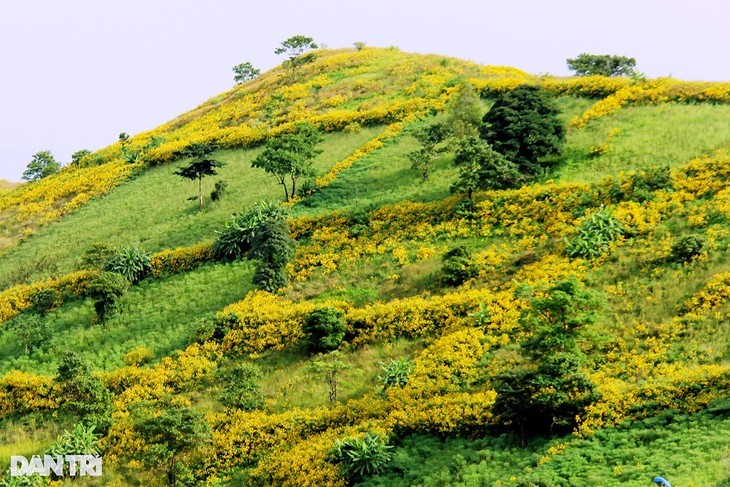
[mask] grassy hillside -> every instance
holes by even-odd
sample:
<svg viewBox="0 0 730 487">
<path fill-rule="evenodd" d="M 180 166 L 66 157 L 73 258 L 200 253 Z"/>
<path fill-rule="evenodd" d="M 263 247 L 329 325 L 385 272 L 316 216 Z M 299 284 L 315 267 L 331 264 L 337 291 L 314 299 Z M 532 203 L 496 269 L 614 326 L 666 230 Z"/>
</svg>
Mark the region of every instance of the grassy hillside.
<svg viewBox="0 0 730 487">
<path fill-rule="evenodd" d="M 653 80 L 637 83 L 627 79 L 535 77 L 511 68 L 484 67 L 449 58 L 406 54 L 394 49 L 324 51 L 295 81 L 280 67 L 215 98 L 159 128 L 104 149 L 60 175 L 0 196 L 0 224 L 6 244 L 0 269 L 0 422 L 4 444 L 0 456 L 44 451 L 64 429 L 93 416 L 78 410 L 77 390 L 54 379 L 66 352 L 76 352 L 91 370 L 82 379 L 107 389 L 111 397 L 81 396 L 88 408 L 106 406 L 111 425 L 100 440 L 106 474 L 99 485 L 166 485 L 165 466 L 148 467 L 152 443 L 135 424 L 135 412 L 151 403 L 157 415 L 187 407 L 209 428 L 208 437 L 180 454 L 181 476 L 192 485 L 535 485 L 645 485 L 657 474 L 677 485 L 712 486 L 727 478 L 727 403 L 730 386 L 730 155 L 730 89 L 727 84 Z M 476 192 L 472 206 L 450 190 L 460 171 L 454 164 L 456 146 L 450 144 L 434 161 L 429 182 L 412 169 L 408 154 L 421 146 L 413 134 L 424 120 L 449 120 L 456 96 L 469 85 L 481 95 L 480 114 L 487 112 L 496 95 L 527 82 L 551 91 L 568 135 L 561 155 L 553 158 L 553 170 L 519 188 Z M 296 251 L 287 269 L 289 285 L 274 294 L 253 290 L 253 261 L 216 261 L 208 247 L 228 218 L 262 199 L 281 200 L 283 192 L 272 177 L 250 166 L 266 139 L 287 131 L 305 119 L 327 132 L 315 166 L 314 192 L 287 205 Z M 97 271 L 82 268 L 83 254 L 92 244 L 137 245 L 156 254 L 152 274 L 131 287 L 108 323 L 97 324 L 90 285 Z M 509 374 L 534 373 L 569 350 L 579 367 L 562 361 L 551 383 L 533 390 L 534 397 L 580 399 L 583 386 L 593 391 L 579 411 L 521 436 L 518 419 L 502 406 Z M 186 199 L 195 193 L 195 184 L 175 176 L 184 147 L 203 140 L 218 143 L 217 158 L 227 163 L 218 176 L 204 180 L 206 194 L 220 177 L 230 184 L 224 198 L 201 209 Z M 336 441 L 370 432 L 393 444 L 393 458 L 378 475 L 350 476 L 332 455 Z M 338 354 L 316 355 L 308 346 L 306 323 L 312 312 L 323 307 L 341 316 L 346 330 Z M 27 354 L 11 318 L 25 314 L 42 290 L 51 290 L 58 302 L 43 319 L 50 337 Z M 622 231 L 592 256 L 569 251 L 581 232 L 597 232 L 590 219 L 604 218 Z M 236 384 L 248 386 L 258 401 L 253 406 L 231 405 L 227 393 Z M 535 343 L 547 344 L 554 335 L 566 340 L 555 353 L 534 354 Z M 405 366 L 400 385 L 388 385 L 388 368 Z M 569 301 L 561 311 L 540 309 L 550 297 Z M 259 367 L 253 378 L 234 375 L 244 362 Z M 463 245 L 462 259 L 449 268 L 446 253 Z M 463 273 L 464 279 L 448 280 L 449 273 Z"/>
</svg>

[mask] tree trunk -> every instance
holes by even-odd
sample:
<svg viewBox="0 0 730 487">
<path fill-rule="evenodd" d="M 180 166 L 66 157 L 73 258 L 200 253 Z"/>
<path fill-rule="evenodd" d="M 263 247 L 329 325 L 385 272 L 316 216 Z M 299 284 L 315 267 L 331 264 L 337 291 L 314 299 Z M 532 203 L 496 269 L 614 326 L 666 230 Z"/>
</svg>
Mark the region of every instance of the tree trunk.
<svg viewBox="0 0 730 487">
<path fill-rule="evenodd" d="M 280 179 L 280 183 L 281 183 L 284 189 L 285 193 L 285 200 L 286 202 L 290 201 L 289 192 L 288 193 L 288 188 L 284 179 L 282 179 L 284 178 Z"/>
<path fill-rule="evenodd" d="M 200 175 L 199 178 L 199 203 L 201 210 L 203 207 L 203 202 L 202 183 L 202 175 Z"/>
<path fill-rule="evenodd" d="M 296 195 L 296 179 L 294 178 L 292 178 L 292 186 L 291 195 L 292 199 L 294 199 Z"/>
</svg>

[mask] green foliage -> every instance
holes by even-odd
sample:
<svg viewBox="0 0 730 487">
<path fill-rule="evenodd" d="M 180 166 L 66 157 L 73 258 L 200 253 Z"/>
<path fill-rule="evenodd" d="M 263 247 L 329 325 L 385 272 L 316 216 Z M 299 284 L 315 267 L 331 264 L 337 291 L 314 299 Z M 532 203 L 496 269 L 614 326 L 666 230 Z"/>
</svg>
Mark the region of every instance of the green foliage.
<svg viewBox="0 0 730 487">
<path fill-rule="evenodd" d="M 437 156 L 446 149 L 439 145 L 450 135 L 447 126 L 442 122 L 431 122 L 420 126 L 415 129 L 412 134 L 414 138 L 420 142 L 421 148 L 408 154 L 412 169 L 419 172 L 423 181 L 429 180 L 429 171 L 433 161 Z"/>
<path fill-rule="evenodd" d="M 457 286 L 478 275 L 478 267 L 472 263 L 470 254 L 466 248 L 462 246 L 455 246 L 447 251 L 442 257 L 443 265 L 440 272 L 440 279 L 443 284 L 449 286 Z"/>
<path fill-rule="evenodd" d="M 386 441 L 382 439 L 376 434 L 368 432 L 362 437 L 350 437 L 335 441 L 332 457 L 334 461 L 340 464 L 343 471 L 351 482 L 356 482 L 360 480 L 383 472 L 387 464 L 393 459 L 392 446 L 387 445 Z"/>
<path fill-rule="evenodd" d="M 71 155 L 71 165 L 83 166 L 86 165 L 84 159 L 91 155 L 91 151 L 86 149 L 82 149 L 75 152 Z"/>
<path fill-rule="evenodd" d="M 126 294 L 130 282 L 123 276 L 115 272 L 102 271 L 91 283 L 89 289 L 89 295 L 94 301 L 94 306 L 97 316 L 101 323 L 107 322 L 107 320 L 116 309 L 118 300 Z"/>
<path fill-rule="evenodd" d="M 363 42 L 361 41 L 357 41 L 353 43 L 353 45 L 357 51 L 362 51 L 366 46 L 367 45 Z"/>
<path fill-rule="evenodd" d="M 253 67 L 253 66 L 250 62 L 246 62 L 237 65 L 232 68 L 235 75 L 234 80 L 236 84 L 241 84 L 247 81 L 255 78 L 260 75 L 260 70 Z"/>
<path fill-rule="evenodd" d="M 661 190 L 668 190 L 672 189 L 673 185 L 669 166 L 660 166 L 651 165 L 630 175 L 627 181 L 621 183 L 617 181 L 611 188 L 609 192 L 612 201 L 616 202 L 633 200 L 639 202 L 650 201 L 654 199 L 654 192 Z"/>
<path fill-rule="evenodd" d="M 312 38 L 301 35 L 297 35 L 289 38 L 281 43 L 281 46 L 274 51 L 277 55 L 285 54 L 289 58 L 283 64 L 285 68 L 289 69 L 293 80 L 296 79 L 298 71 L 302 66 L 312 63 L 316 58 L 316 54 L 312 52 L 307 52 L 319 47 Z"/>
<path fill-rule="evenodd" d="M 285 220 L 287 215 L 285 209 L 277 203 L 266 201 L 255 202 L 252 208 L 245 213 L 234 215 L 225 225 L 223 230 L 218 232 L 218 236 L 213 246 L 213 252 L 218 259 L 231 260 L 240 259 L 250 251 L 254 237 L 260 230 L 265 222 L 272 220 Z"/>
<path fill-rule="evenodd" d="M 220 370 L 218 378 L 222 384 L 221 402 L 226 406 L 247 411 L 251 411 L 263 407 L 264 404 L 261 383 L 263 376 L 261 369 L 256 364 L 245 362 L 241 362 Z"/>
<path fill-rule="evenodd" d="M 328 307 L 322 307 L 314 310 L 305 317 L 303 329 L 306 336 L 308 350 L 313 353 L 328 352 L 337 349 L 344 339 L 346 329 L 344 317 L 344 313 L 339 309 Z"/>
<path fill-rule="evenodd" d="M 454 163 L 459 169 L 459 176 L 456 182 L 451 187 L 451 192 L 466 194 L 470 200 L 474 191 L 486 189 L 505 189 L 515 187 L 523 179 L 516 165 L 491 148 L 487 142 L 475 136 L 469 136 L 461 140 L 457 149 Z"/>
<path fill-rule="evenodd" d="M 51 334 L 50 328 L 45 317 L 35 313 L 22 313 L 13 319 L 7 326 L 10 331 L 17 341 L 23 345 L 26 355 L 44 343 L 50 338 Z"/>
<path fill-rule="evenodd" d="M 219 343 L 224 339 L 227 334 L 237 322 L 236 315 L 230 314 L 220 316 L 216 314 L 212 314 L 202 318 L 196 323 L 195 330 L 192 335 L 192 342 L 202 344 L 211 341 L 215 341 Z"/>
<path fill-rule="evenodd" d="M 31 298 L 32 309 L 38 313 L 45 316 L 49 312 L 58 306 L 61 302 L 61 297 L 55 289 L 41 289 L 34 294 Z"/>
<path fill-rule="evenodd" d="M 688 235 L 673 244 L 671 248 L 670 260 L 682 263 L 690 261 L 701 254 L 706 245 L 706 241 L 702 237 L 695 235 Z"/>
<path fill-rule="evenodd" d="M 180 476 L 188 473 L 186 461 L 190 455 L 212 441 L 212 431 L 202 415 L 189 407 L 181 405 L 168 397 L 159 403 L 144 401 L 136 403 L 130 409 L 134 429 L 146 443 L 148 447 L 137 459 L 150 469 L 161 471 L 166 475 L 168 485 L 176 485 Z"/>
<path fill-rule="evenodd" d="M 387 389 L 391 387 L 404 387 L 408 382 L 409 376 L 412 370 L 412 363 L 408 360 L 404 358 L 391 360 L 386 363 L 380 363 L 382 373 L 378 377 L 383 389 Z"/>
<path fill-rule="evenodd" d="M 186 150 L 185 155 L 192 159 L 187 166 L 184 166 L 174 172 L 174 174 L 187 179 L 194 180 L 198 180 L 198 197 L 200 209 L 203 207 L 203 200 L 202 181 L 205 176 L 217 175 L 217 169 L 224 166 L 224 163 L 211 157 L 212 152 L 215 150 L 215 146 L 208 143 L 200 143 L 196 144 L 191 144 Z"/>
<path fill-rule="evenodd" d="M 597 212 L 581 219 L 581 223 L 578 229 L 578 234 L 571 239 L 566 241 L 567 246 L 566 249 L 568 256 L 592 259 L 601 255 L 607 251 L 610 243 L 627 233 L 623 226 L 615 217 L 612 210 L 607 208 L 602 208 Z"/>
<path fill-rule="evenodd" d="M 62 358 L 57 370 L 56 382 L 60 385 L 62 397 L 65 399 L 60 409 L 80 418 L 84 424 L 96 428 L 101 434 L 105 434 L 112 422 L 111 415 L 113 410 L 111 394 L 102 381 L 100 377 L 92 374 L 88 365 L 79 355 L 73 352 L 67 352 Z"/>
<path fill-rule="evenodd" d="M 59 162 L 55 160 L 51 152 L 46 150 L 47 151 L 40 151 L 34 154 L 31 161 L 28 165 L 22 176 L 22 180 L 33 182 L 57 173 L 59 172 L 61 166 Z"/>
<path fill-rule="evenodd" d="M 47 453 L 52 456 L 61 455 L 91 455 L 98 456 L 102 454 L 98 444 L 99 436 L 94 432 L 95 428 L 93 425 L 89 426 L 78 422 L 70 432 L 66 430 L 63 433 L 56 441 Z"/>
<path fill-rule="evenodd" d="M 107 243 L 98 242 L 96 243 L 92 243 L 83 253 L 79 266 L 81 269 L 98 270 L 102 270 L 107 262 L 115 255 L 115 249 Z"/>
<path fill-rule="evenodd" d="M 635 72 L 636 60 L 625 56 L 609 55 L 597 55 L 582 53 L 575 58 L 567 60 L 568 68 L 579 76 L 599 75 L 608 77 L 615 76 L 632 76 Z"/>
<path fill-rule="evenodd" d="M 128 247 L 118 247 L 104 266 L 104 270 L 119 274 L 132 284 L 137 284 L 148 275 L 151 269 L 150 256 L 147 252 L 134 246 Z"/>
<path fill-rule="evenodd" d="M 450 133 L 454 138 L 454 147 L 459 148 L 462 139 L 469 137 L 474 137 L 478 136 L 482 117 L 482 107 L 480 99 L 476 91 L 470 83 L 463 83 L 459 88 L 459 92 L 452 103 L 445 123 Z"/>
<path fill-rule="evenodd" d="M 308 368 L 316 378 L 323 380 L 328 390 L 328 397 L 331 404 L 337 403 L 337 396 L 339 389 L 342 372 L 351 368 L 351 366 L 343 360 L 343 356 L 340 351 L 335 350 L 326 354 L 320 354 L 311 361 Z"/>
<path fill-rule="evenodd" d="M 286 285 L 288 281 L 286 267 L 294 253 L 294 245 L 291 239 L 288 224 L 282 214 L 278 213 L 263 221 L 255 230 L 251 239 L 251 249 L 247 258 L 256 260 L 256 267 L 252 283 L 260 289 L 273 293 Z"/>
<path fill-rule="evenodd" d="M 263 169 L 267 173 L 273 175 L 283 187 L 285 194 L 285 200 L 289 201 L 296 196 L 296 186 L 299 179 L 314 176 L 313 159 L 323 151 L 316 147 L 323 139 L 321 132 L 309 123 L 299 123 L 294 133 L 285 133 L 267 140 L 264 149 L 252 163 L 252 167 Z"/>
<path fill-rule="evenodd" d="M 545 171 L 551 164 L 546 158 L 560 153 L 565 141 L 565 127 L 559 117 L 559 111 L 548 94 L 539 87 L 528 85 L 522 85 L 515 89 L 499 95 L 490 109 L 484 116 L 481 137 L 491 144 L 492 148 L 517 165 L 521 175 L 534 176 Z"/>
<path fill-rule="evenodd" d="M 228 182 L 223 179 L 216 181 L 214 188 L 210 195 L 212 201 L 216 201 L 220 200 L 228 187 Z"/>
</svg>

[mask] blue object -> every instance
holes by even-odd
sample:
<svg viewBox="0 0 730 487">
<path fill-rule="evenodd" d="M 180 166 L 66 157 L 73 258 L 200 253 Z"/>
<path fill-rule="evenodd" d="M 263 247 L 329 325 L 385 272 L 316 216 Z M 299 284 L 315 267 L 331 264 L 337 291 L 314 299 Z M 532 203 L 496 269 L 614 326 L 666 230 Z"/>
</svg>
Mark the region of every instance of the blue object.
<svg viewBox="0 0 730 487">
<path fill-rule="evenodd" d="M 654 483 L 661 487 L 671 487 L 671 485 L 667 480 L 662 477 L 655 477 L 653 480 Z"/>
</svg>

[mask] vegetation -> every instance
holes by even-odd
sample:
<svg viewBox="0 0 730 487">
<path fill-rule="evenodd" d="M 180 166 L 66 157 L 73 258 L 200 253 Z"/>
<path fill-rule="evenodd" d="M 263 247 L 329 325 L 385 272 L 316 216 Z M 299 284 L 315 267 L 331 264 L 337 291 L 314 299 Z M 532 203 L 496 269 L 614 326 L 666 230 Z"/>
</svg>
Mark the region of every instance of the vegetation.
<svg viewBox="0 0 730 487">
<path fill-rule="evenodd" d="M 110 258 L 104 264 L 104 270 L 119 274 L 132 284 L 137 284 L 149 274 L 152 268 L 151 264 L 150 255 L 143 250 L 136 247 L 118 247 L 114 252 Z"/>
<path fill-rule="evenodd" d="M 335 461 L 339 462 L 349 479 L 354 482 L 382 472 L 392 457 L 391 448 L 379 436 L 368 432 L 361 438 L 355 437 L 336 440 L 333 455 Z"/>
<path fill-rule="evenodd" d="M 329 352 L 337 349 L 343 341 L 346 331 L 344 318 L 344 314 L 340 309 L 323 307 L 316 309 L 307 315 L 304 321 L 303 331 L 307 337 L 307 345 L 310 352 L 316 353 Z"/>
<path fill-rule="evenodd" d="M 289 57 L 283 64 L 291 73 L 292 79 L 296 79 L 298 72 L 304 65 L 312 63 L 316 58 L 316 54 L 308 51 L 319 48 L 312 38 L 301 35 L 297 35 L 289 38 L 282 42 L 280 46 L 274 52 L 278 55 L 284 54 Z"/>
<path fill-rule="evenodd" d="M 202 181 L 204 177 L 218 174 L 216 169 L 222 167 L 224 163 L 210 157 L 214 147 L 209 144 L 196 144 L 189 147 L 185 152 L 192 160 L 189 164 L 175 171 L 174 174 L 184 178 L 198 181 L 198 198 L 200 208 L 203 208 L 203 190 Z"/>
<path fill-rule="evenodd" d="M 31 161 L 28 165 L 22 176 L 23 180 L 31 182 L 37 181 L 57 173 L 59 172 L 61 165 L 58 161 L 56 161 L 51 152 L 46 150 L 47 151 L 40 151 L 34 154 Z"/>
<path fill-rule="evenodd" d="M 117 308 L 118 301 L 127 291 L 130 282 L 122 275 L 118 273 L 105 271 L 100 273 L 96 279 L 91 284 L 89 291 L 89 295 L 94 301 L 94 309 L 100 322 L 104 324 Z"/>
<path fill-rule="evenodd" d="M 260 75 L 260 70 L 254 68 L 250 62 L 247 62 L 236 65 L 232 69 L 235 75 L 234 80 L 236 84 L 241 84 L 247 81 L 255 78 Z"/>
<path fill-rule="evenodd" d="M 636 63 L 635 59 L 622 56 L 610 55 L 595 55 L 583 53 L 574 58 L 567 60 L 568 68 L 579 76 L 589 76 L 593 75 L 608 76 L 630 76 L 634 74 L 634 70 Z"/>
</svg>

